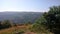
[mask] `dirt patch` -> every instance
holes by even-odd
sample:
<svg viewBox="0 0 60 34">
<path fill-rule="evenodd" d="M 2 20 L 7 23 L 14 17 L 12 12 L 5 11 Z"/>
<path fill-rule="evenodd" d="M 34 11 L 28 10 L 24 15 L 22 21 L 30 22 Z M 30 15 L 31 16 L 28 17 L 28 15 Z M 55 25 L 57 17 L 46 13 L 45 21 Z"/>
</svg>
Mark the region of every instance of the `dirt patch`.
<svg viewBox="0 0 60 34">
<path fill-rule="evenodd" d="M 26 32 L 23 34 L 35 34 L 37 33 L 31 32 Z"/>
</svg>

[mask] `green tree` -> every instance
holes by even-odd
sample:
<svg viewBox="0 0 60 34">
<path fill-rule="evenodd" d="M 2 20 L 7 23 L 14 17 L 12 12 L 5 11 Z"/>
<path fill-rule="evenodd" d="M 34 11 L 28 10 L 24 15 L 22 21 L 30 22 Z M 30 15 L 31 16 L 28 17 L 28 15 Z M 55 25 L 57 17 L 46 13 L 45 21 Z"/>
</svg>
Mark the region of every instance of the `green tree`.
<svg viewBox="0 0 60 34">
<path fill-rule="evenodd" d="M 60 6 L 54 6 L 49 8 L 51 9 L 49 11 L 44 13 L 42 17 L 37 20 L 36 21 L 35 25 L 34 23 L 32 27 L 33 29 L 33 30 L 37 31 L 41 31 L 45 29 L 42 29 L 42 27 L 48 29 L 48 31 L 53 32 L 55 34 L 60 34 Z"/>
<path fill-rule="evenodd" d="M 11 27 L 11 24 L 9 20 L 6 20 L 2 21 L 2 24 L 3 28 L 7 28 Z"/>
<path fill-rule="evenodd" d="M 60 10 L 60 6 L 54 6 L 49 8 L 51 9 L 46 13 L 45 11 L 44 15 L 43 15 L 47 22 L 44 24 L 46 25 L 49 30 L 50 28 L 50 31 L 56 33 L 54 34 L 58 34 L 59 33 L 60 34 Z"/>
</svg>

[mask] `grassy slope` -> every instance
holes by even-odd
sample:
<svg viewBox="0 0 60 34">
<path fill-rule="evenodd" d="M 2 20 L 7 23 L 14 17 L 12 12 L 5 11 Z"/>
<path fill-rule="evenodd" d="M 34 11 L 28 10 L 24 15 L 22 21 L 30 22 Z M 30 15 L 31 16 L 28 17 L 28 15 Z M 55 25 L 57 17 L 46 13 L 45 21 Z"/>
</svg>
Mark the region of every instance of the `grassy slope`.
<svg viewBox="0 0 60 34">
<path fill-rule="evenodd" d="M 22 25 L 24 26 L 19 26 L 13 27 L 6 29 L 0 30 L 0 34 L 15 34 L 13 33 L 17 32 L 21 30 L 24 30 L 26 32 L 23 34 L 37 34 L 33 32 L 30 32 L 28 28 L 32 25 L 25 26 L 27 25 Z M 42 34 L 44 34 L 43 32 Z M 46 33 L 45 32 L 45 34 L 46 34 Z M 50 32 L 50 34 L 51 34 L 51 33 Z"/>
<path fill-rule="evenodd" d="M 19 26 L 13 27 L 6 29 L 0 30 L 0 34 L 12 34 L 21 30 L 24 30 L 25 32 L 25 34 L 31 33 L 29 34 L 34 34 L 34 33 L 29 31 L 28 28 L 30 26 L 24 26 L 26 25 L 22 26 Z"/>
</svg>

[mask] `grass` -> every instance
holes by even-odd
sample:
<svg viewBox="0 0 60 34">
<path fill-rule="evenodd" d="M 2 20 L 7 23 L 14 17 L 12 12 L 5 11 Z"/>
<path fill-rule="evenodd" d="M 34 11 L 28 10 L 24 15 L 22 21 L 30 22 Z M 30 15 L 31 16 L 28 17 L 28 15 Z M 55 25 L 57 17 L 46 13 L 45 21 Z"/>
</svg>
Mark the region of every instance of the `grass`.
<svg viewBox="0 0 60 34">
<path fill-rule="evenodd" d="M 6 29 L 0 30 L 0 34 L 13 34 L 13 33 L 18 31 L 23 30 L 27 31 L 27 26 L 15 26 L 17 27 L 13 27 Z"/>
<path fill-rule="evenodd" d="M 14 27 L 14 26 L 10 28 L 6 29 L 0 30 L 0 34 L 14 34 L 14 33 L 23 31 L 27 33 L 28 31 L 29 33 L 29 28 L 31 25 L 26 26 L 28 25 L 21 25 L 23 26 L 18 26 Z"/>
<path fill-rule="evenodd" d="M 0 30 L 0 34 L 15 34 L 16 32 L 20 32 L 21 34 L 21 32 L 25 34 L 41 34 L 39 33 L 31 32 L 29 29 L 30 26 L 31 28 L 31 25 L 26 26 L 28 25 L 23 25 L 21 26 L 11 27 L 11 28 Z M 46 32 L 45 34 L 47 34 Z M 42 32 L 42 34 L 43 34 L 43 33 Z"/>
</svg>

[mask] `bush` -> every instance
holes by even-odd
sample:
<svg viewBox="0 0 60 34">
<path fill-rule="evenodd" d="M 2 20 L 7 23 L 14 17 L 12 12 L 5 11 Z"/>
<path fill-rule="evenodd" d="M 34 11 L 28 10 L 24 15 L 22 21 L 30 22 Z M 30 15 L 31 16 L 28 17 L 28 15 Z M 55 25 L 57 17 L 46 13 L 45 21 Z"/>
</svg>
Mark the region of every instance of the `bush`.
<svg viewBox="0 0 60 34">
<path fill-rule="evenodd" d="M 32 30 L 37 32 L 41 31 L 45 31 L 45 28 L 51 32 L 53 32 L 55 34 L 60 34 L 60 6 L 53 6 L 52 8 L 51 6 L 49 12 L 45 12 L 42 17 L 38 19 L 32 27 Z"/>
<path fill-rule="evenodd" d="M 49 12 L 45 13 L 43 14 L 45 15 L 43 15 L 47 22 L 45 24 L 48 29 L 55 34 L 60 34 L 60 6 L 53 6 L 52 8 L 51 6 Z"/>
<path fill-rule="evenodd" d="M 46 27 L 43 22 L 46 20 L 43 18 L 43 15 L 42 17 L 35 21 L 35 22 L 30 29 L 32 30 L 30 31 L 37 32 L 46 32 L 46 30 L 47 32 Z"/>
<path fill-rule="evenodd" d="M 11 24 L 9 20 L 5 20 L 1 22 L 0 25 L 0 29 L 3 29 L 11 27 Z"/>
</svg>

